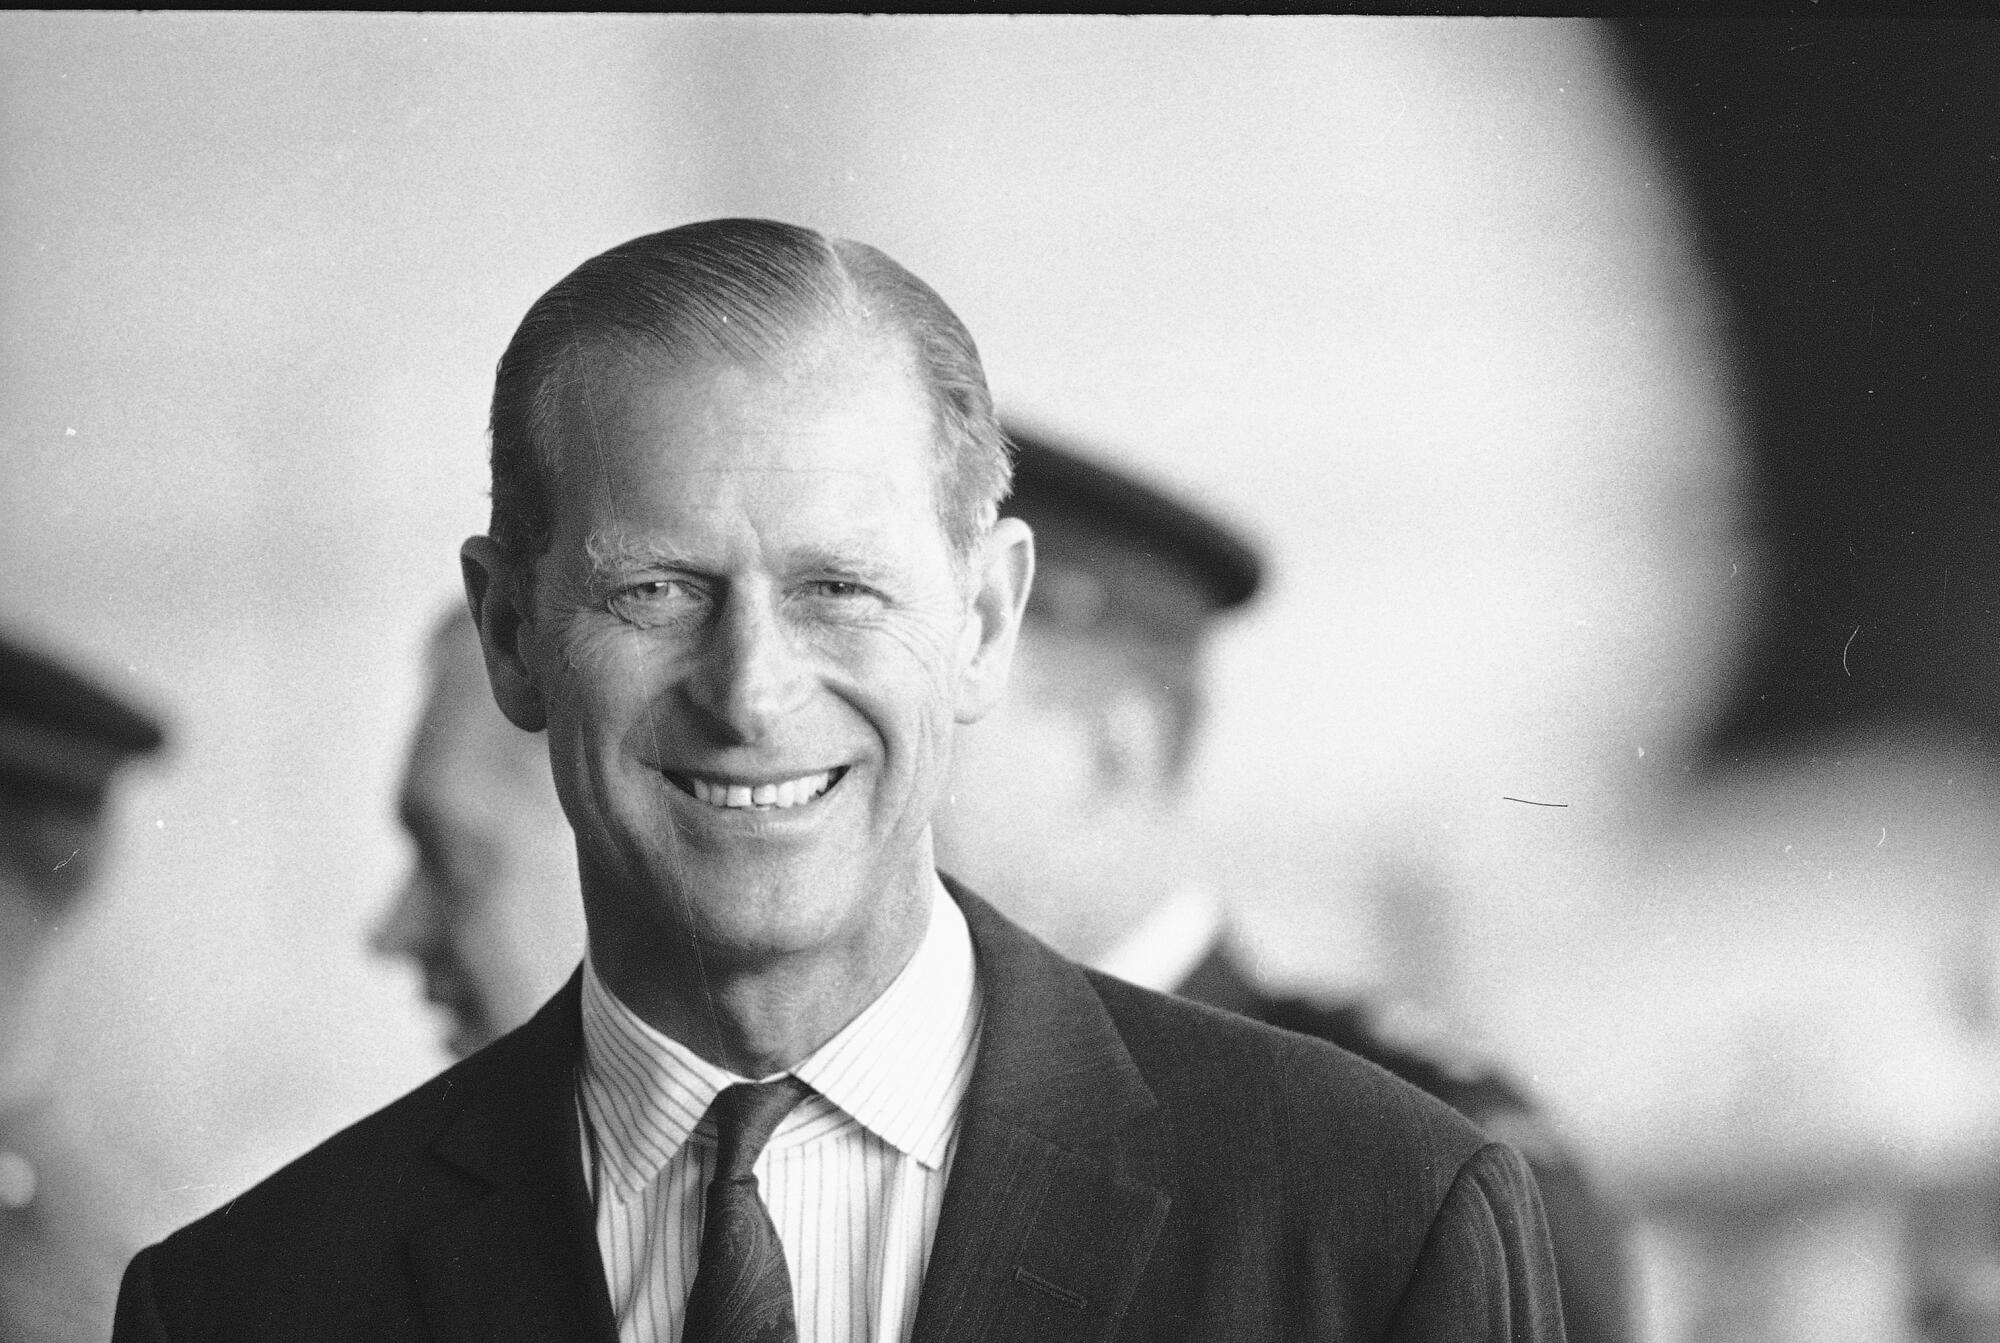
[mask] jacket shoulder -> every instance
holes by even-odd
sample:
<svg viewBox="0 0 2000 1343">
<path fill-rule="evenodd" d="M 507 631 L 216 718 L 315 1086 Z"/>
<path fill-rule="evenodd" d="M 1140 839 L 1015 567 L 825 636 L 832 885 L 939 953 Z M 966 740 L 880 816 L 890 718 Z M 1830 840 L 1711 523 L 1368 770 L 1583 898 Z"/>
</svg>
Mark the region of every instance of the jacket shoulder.
<svg viewBox="0 0 2000 1343">
<path fill-rule="evenodd" d="M 1457 1036 L 1443 1022 L 1411 1005 L 1390 999 L 1360 998 L 1338 1000 L 1259 996 L 1246 1013 L 1267 1024 L 1329 1042 L 1377 1064 L 1450 1105 L 1484 1128 L 1488 1120 L 1536 1111 L 1527 1093 L 1494 1061 Z"/>
<path fill-rule="evenodd" d="M 1462 1313 L 1477 1317 L 1509 1290 L 1496 1279 L 1534 1273 L 1542 1233 L 1532 1185 L 1514 1153 L 1493 1144 L 1455 1110 L 1369 1061 L 1330 1043 L 1093 975 L 1090 980 L 1155 1104 L 1127 1129 L 1125 1175 L 1160 1189 L 1170 1205 L 1136 1337 L 1202 1337 L 1383 1337 L 1439 1235 L 1463 1239 L 1482 1265 L 1478 1280 L 1451 1278 L 1467 1295 Z M 1497 1219 L 1483 1211 L 1488 1194 L 1499 1203 Z M 1520 1181 L 1486 1179 L 1492 1170 Z"/>
<path fill-rule="evenodd" d="M 283 1337 L 301 1321 L 325 1322 L 325 1337 L 397 1337 L 412 1327 L 418 1310 L 404 1254 L 410 1240 L 485 1195 L 491 1185 L 482 1164 L 519 1165 L 528 1149 L 559 1152 L 549 1169 L 558 1170 L 564 1072 L 553 1066 L 565 1033 L 562 995 L 529 1024 L 332 1136 L 246 1191 L 143 1252 L 128 1269 L 119 1318 L 158 1318 L 170 1337 L 215 1339 Z"/>
<path fill-rule="evenodd" d="M 254 1243 L 268 1247 L 274 1234 L 290 1237 L 311 1226 L 329 1227 L 388 1190 L 420 1196 L 427 1179 L 427 1151 L 458 1109 L 453 1096 L 464 1094 L 465 1071 L 480 1060 L 472 1059 L 459 1064 L 336 1133 L 237 1196 L 167 1238 L 161 1247 L 170 1253 L 206 1244 Z"/>
<path fill-rule="evenodd" d="M 1321 1000 L 1253 995 L 1238 1008 L 1275 1027 L 1325 1040 L 1381 1066 L 1463 1113 L 1482 1133 L 1518 1151 L 1532 1172 L 1560 1270 L 1561 1298 L 1569 1337 L 1594 1343 L 1611 1343 L 1631 1337 L 1627 1213 L 1597 1187 L 1581 1159 L 1550 1118 L 1504 1070 L 1441 1024 L 1390 1001 L 1375 999 Z"/>
<path fill-rule="evenodd" d="M 333 1336 L 397 1337 L 410 1326 L 416 1312 L 399 1258 L 404 1237 L 438 1209 L 465 1200 L 469 1177 L 425 1156 L 445 1121 L 460 1083 L 453 1069 L 343 1130 L 249 1189 L 147 1249 L 127 1266 L 114 1340 L 173 1339 L 243 1340 L 297 1336 L 303 1320 Z"/>
<path fill-rule="evenodd" d="M 1197 1003 L 1147 990 L 1092 972 L 1091 979 L 1181 1145 L 1204 1144 L 1209 1150 L 1232 1153 L 1254 1171 L 1282 1162 L 1289 1181 L 1365 1176 L 1372 1188 L 1402 1179 L 1426 1199 L 1440 1199 L 1454 1172 L 1488 1141 L 1461 1113 L 1381 1066 L 1336 1044 Z"/>
</svg>

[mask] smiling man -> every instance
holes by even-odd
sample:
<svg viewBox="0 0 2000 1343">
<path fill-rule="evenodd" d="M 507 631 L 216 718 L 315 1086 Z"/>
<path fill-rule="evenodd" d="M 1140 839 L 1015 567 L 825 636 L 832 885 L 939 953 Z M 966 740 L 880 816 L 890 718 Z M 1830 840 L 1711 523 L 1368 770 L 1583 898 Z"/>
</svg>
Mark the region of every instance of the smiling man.
<svg viewBox="0 0 2000 1343">
<path fill-rule="evenodd" d="M 636 239 L 587 262 L 536 301 L 501 360 L 493 405 L 493 524 L 462 553 L 494 698 L 517 728 L 545 734 L 555 788 L 573 832 L 589 949 L 578 975 L 527 1024 L 133 1261 L 120 1298 L 119 1340 L 387 1340 L 1558 1339 L 1562 1333 L 1546 1232 L 1526 1165 L 1442 1105 L 1340 1050 L 1102 977 L 1060 957 L 935 871 L 929 819 L 946 786 L 953 733 L 1000 697 L 1034 568 L 1028 526 L 996 515 L 1009 467 L 971 337 L 931 289 L 874 249 L 769 221 L 717 220 Z"/>
</svg>

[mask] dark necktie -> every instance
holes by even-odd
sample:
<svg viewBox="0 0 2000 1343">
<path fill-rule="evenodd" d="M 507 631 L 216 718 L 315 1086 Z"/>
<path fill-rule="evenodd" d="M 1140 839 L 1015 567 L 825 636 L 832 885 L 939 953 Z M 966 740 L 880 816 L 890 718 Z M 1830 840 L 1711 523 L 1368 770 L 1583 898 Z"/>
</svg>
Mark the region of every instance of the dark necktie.
<svg viewBox="0 0 2000 1343">
<path fill-rule="evenodd" d="M 794 1343 L 796 1335 L 790 1280 L 782 1245 L 758 1189 L 752 1166 L 780 1121 L 811 1091 L 806 1084 L 790 1076 L 771 1083 L 732 1085 L 718 1094 L 708 1111 L 716 1120 L 718 1148 L 716 1167 L 708 1186 L 698 1268 L 686 1305 L 682 1343 Z"/>
</svg>

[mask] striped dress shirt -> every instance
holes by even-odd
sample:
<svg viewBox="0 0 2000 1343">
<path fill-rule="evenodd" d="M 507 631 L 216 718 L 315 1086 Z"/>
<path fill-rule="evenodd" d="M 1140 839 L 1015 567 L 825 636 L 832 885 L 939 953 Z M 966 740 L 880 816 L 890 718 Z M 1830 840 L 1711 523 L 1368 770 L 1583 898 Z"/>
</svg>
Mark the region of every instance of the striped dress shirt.
<svg viewBox="0 0 2000 1343">
<path fill-rule="evenodd" d="M 956 1142 L 958 1118 L 976 1051 L 980 1012 L 970 937 L 961 911 L 936 882 L 927 932 L 911 960 L 878 999 L 791 1072 L 815 1091 L 782 1121 L 753 1168 L 789 1264 L 800 1343 L 893 1343 L 909 1336 Z M 704 1113 L 719 1090 L 744 1079 L 715 1066 L 645 1023 L 610 992 L 586 962 L 581 999 L 585 1053 L 582 1083 L 587 1172 L 596 1205 L 596 1231 L 622 1343 L 677 1343 L 699 1256 L 704 1192 L 715 1162 L 714 1130 Z"/>
</svg>

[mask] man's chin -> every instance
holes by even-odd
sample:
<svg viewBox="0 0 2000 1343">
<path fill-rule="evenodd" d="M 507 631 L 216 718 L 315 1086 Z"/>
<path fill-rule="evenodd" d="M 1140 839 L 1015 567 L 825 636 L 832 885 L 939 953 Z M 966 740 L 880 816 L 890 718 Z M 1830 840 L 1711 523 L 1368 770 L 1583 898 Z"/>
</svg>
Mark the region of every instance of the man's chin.
<svg viewBox="0 0 2000 1343">
<path fill-rule="evenodd" d="M 748 968 L 773 964 L 819 951 L 840 938 L 840 922 L 828 912 L 779 905 L 752 912 L 736 909 L 697 912 L 694 943 L 697 953 L 715 965 Z"/>
<path fill-rule="evenodd" d="M 668 923 L 690 935 L 700 953 L 724 963 L 752 965 L 810 953 L 848 940 L 869 923 L 874 891 L 849 873 L 803 864 L 759 864 L 749 871 L 718 863 L 677 877 L 666 898 L 673 903 L 661 912 Z"/>
</svg>

